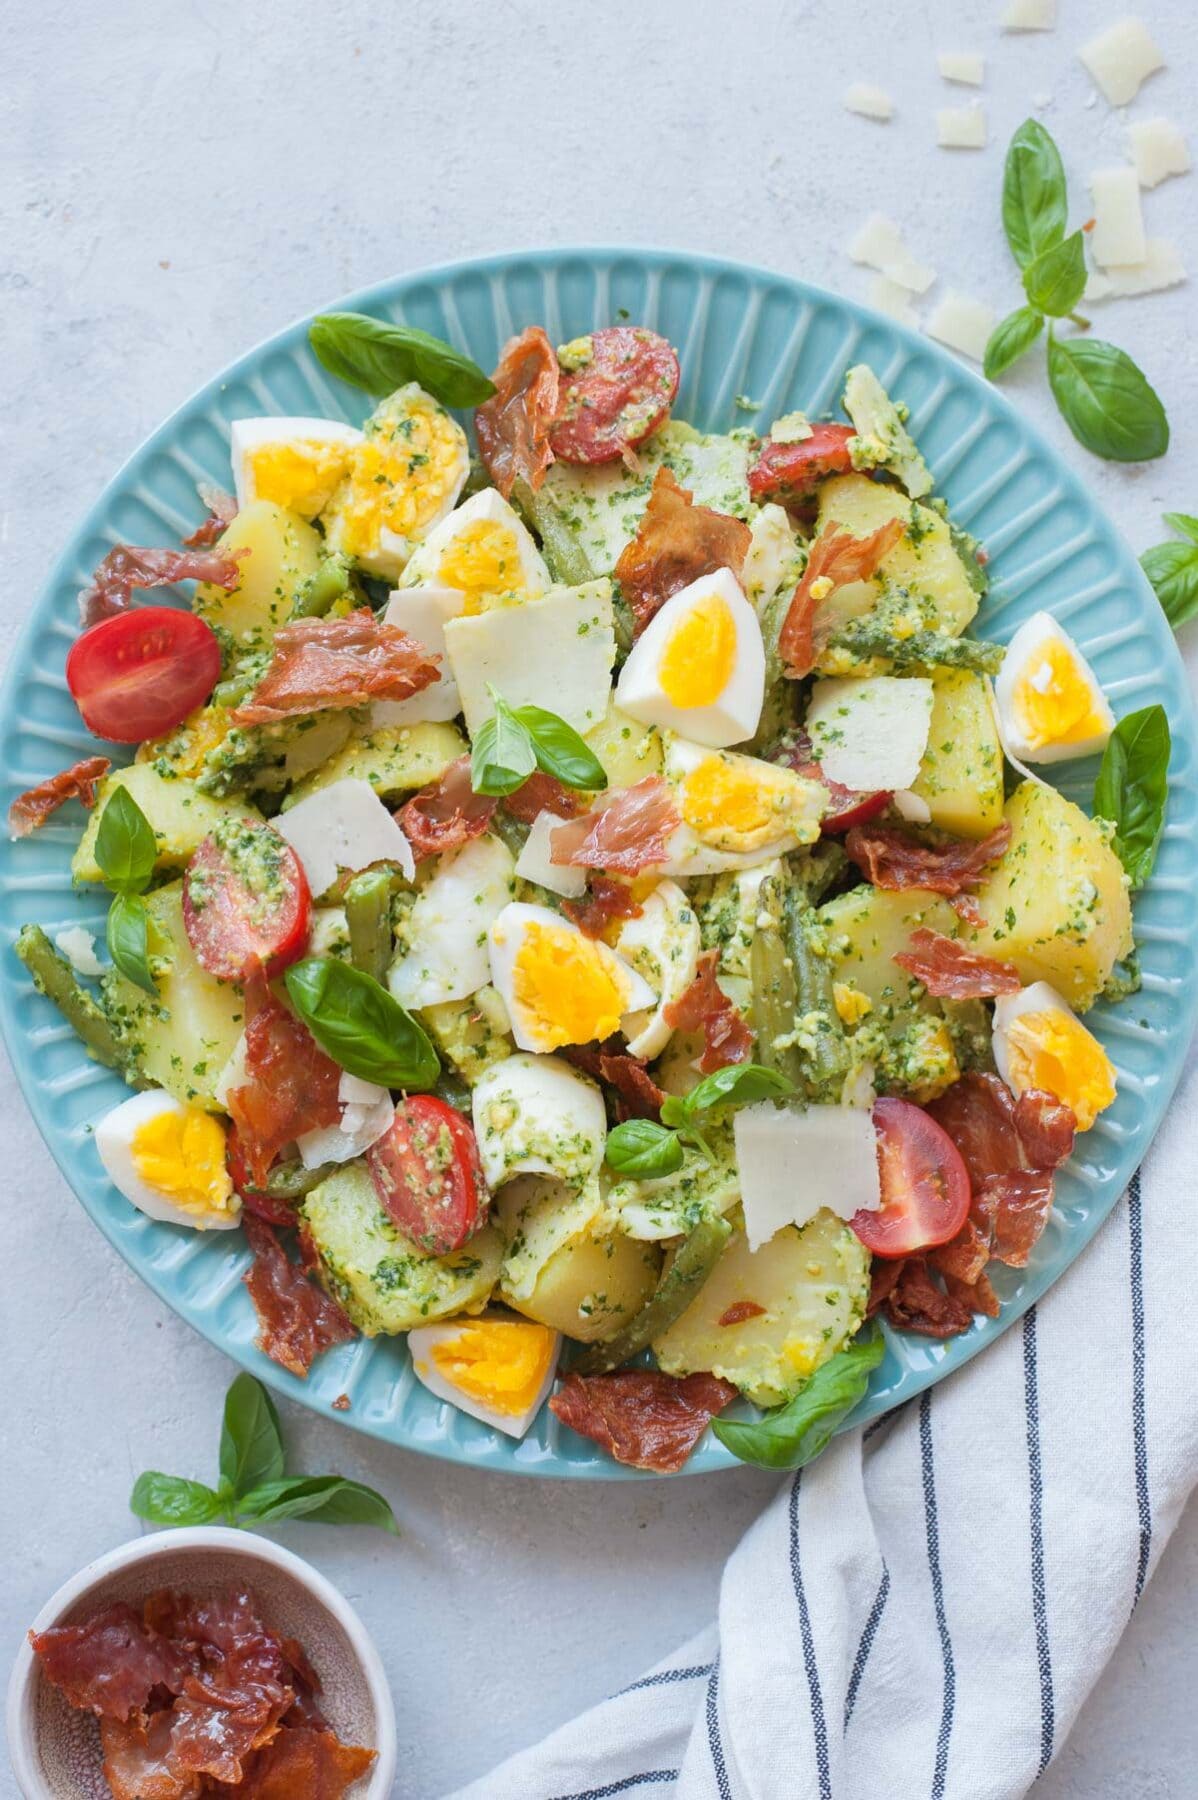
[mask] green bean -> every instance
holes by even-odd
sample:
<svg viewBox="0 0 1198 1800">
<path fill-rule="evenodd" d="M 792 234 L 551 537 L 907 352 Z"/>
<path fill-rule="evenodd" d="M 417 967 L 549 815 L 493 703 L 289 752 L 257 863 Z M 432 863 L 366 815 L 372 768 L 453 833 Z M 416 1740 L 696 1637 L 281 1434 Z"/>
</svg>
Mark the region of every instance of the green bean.
<svg viewBox="0 0 1198 1800">
<path fill-rule="evenodd" d="M 770 604 L 761 623 L 766 654 L 766 672 L 763 704 L 756 732 L 747 747 L 751 754 L 763 756 L 784 739 L 795 723 L 795 706 L 799 684 L 784 675 L 782 660 L 778 651 L 778 638 L 789 607 L 790 593 L 788 589 Z"/>
<path fill-rule="evenodd" d="M 456 1073 L 443 1066 L 432 1092 L 437 1096 L 469 1119 L 472 1112 L 471 1090 L 468 1084 Z"/>
<path fill-rule="evenodd" d="M 287 1201 L 302 1199 L 340 1166 L 331 1162 L 307 1169 L 297 1158 L 274 1165 L 263 1183 L 257 1184 L 258 1190 L 273 1198 Z"/>
<path fill-rule="evenodd" d="M 889 659 L 896 668 L 937 667 L 964 669 L 995 676 L 1001 666 L 1005 652 L 1003 646 L 982 641 L 956 637 L 930 630 L 922 630 L 905 637 L 897 636 L 884 621 L 867 615 L 852 621 L 830 638 L 828 648 L 845 650 L 862 659 L 878 656 Z"/>
<path fill-rule="evenodd" d="M 356 968 L 383 983 L 392 958 L 393 940 L 390 917 L 390 902 L 393 878 L 389 869 L 373 868 L 356 875 L 348 884 L 345 891 L 345 911 L 349 934 L 351 960 Z"/>
<path fill-rule="evenodd" d="M 756 1037 L 755 1061 L 784 1075 L 796 1088 L 802 1087 L 802 1062 L 793 1037 L 797 1006 L 797 993 L 794 972 L 782 929 L 783 889 L 777 878 L 771 877 L 762 882 L 758 903 L 758 918 L 750 949 L 751 999 L 751 1020 Z"/>
<path fill-rule="evenodd" d="M 610 1339 L 587 1350 L 572 1367 L 580 1373 L 588 1375 L 606 1373 L 622 1366 L 660 1336 L 685 1310 L 713 1270 L 731 1234 L 731 1226 L 723 1216 L 702 1219 L 684 1239 L 646 1305 Z"/>
<path fill-rule="evenodd" d="M 834 1004 L 831 971 L 826 957 L 819 953 L 813 938 L 819 925 L 813 908 L 792 892 L 786 906 L 786 933 L 796 988 L 796 1023 L 811 1042 L 802 1046 L 805 1066 L 805 1085 L 812 1100 L 838 1095 L 849 1068 L 850 1060 L 843 1026 Z"/>
<path fill-rule="evenodd" d="M 571 586 L 583 584 L 596 579 L 596 572 L 574 535 L 563 523 L 549 498 L 542 494 L 534 494 L 526 482 L 517 480 L 511 497 L 540 538 L 542 551 L 553 574 L 558 581 Z"/>
<path fill-rule="evenodd" d="M 792 886 L 801 892 L 806 904 L 816 908 L 849 867 L 849 860 L 841 844 L 833 838 L 823 838 L 814 846 L 791 854 L 788 860 Z"/>
<path fill-rule="evenodd" d="M 335 602 L 347 592 L 350 584 L 350 566 L 348 560 L 335 552 L 325 557 L 300 588 L 292 608 L 291 619 L 320 617 L 327 613 Z"/>
<path fill-rule="evenodd" d="M 126 1060 L 111 1022 L 97 1001 L 79 983 L 69 962 L 52 945 L 45 932 L 39 926 L 28 924 L 21 929 L 15 944 L 16 953 L 26 968 L 37 991 L 53 1002 L 82 1040 L 91 1056 L 104 1065 L 125 1074 Z"/>
<path fill-rule="evenodd" d="M 514 858 L 518 858 L 528 838 L 530 827 L 507 812 L 501 805 L 496 811 L 492 819 L 489 830 L 499 837 Z"/>
</svg>

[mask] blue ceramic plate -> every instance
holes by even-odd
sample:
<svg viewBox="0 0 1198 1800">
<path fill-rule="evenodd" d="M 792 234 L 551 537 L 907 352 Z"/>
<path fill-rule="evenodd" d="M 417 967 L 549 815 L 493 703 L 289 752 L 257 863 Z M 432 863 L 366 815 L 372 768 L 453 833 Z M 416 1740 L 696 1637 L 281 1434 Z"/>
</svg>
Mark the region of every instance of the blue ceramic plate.
<svg viewBox="0 0 1198 1800">
<path fill-rule="evenodd" d="M 558 343 L 626 316 L 664 333 L 680 350 L 683 378 L 674 413 L 708 431 L 759 423 L 799 406 L 816 416 L 836 406 L 847 367 L 864 360 L 910 409 L 912 429 L 958 522 L 986 544 L 995 588 L 978 621 L 982 634 L 1005 641 L 1033 610 L 1048 607 L 1080 642 L 1119 715 L 1158 700 L 1166 707 L 1175 736 L 1169 817 L 1156 872 L 1135 906 L 1144 977 L 1142 993 L 1118 1009 L 1100 1005 L 1090 1017 L 1119 1070 L 1119 1099 L 1081 1143 L 1057 1184 L 1058 1205 L 1026 1271 L 998 1270 L 1003 1315 L 946 1344 L 894 1335 L 853 1423 L 880 1415 L 961 1365 L 1012 1323 L 1073 1261 L 1107 1215 L 1148 1146 L 1178 1079 L 1198 996 L 1192 916 L 1198 881 L 1194 720 L 1181 662 L 1163 616 L 1134 559 L 1077 478 L 994 390 L 928 341 L 853 303 L 764 270 L 672 252 L 583 249 L 489 258 L 410 275 L 339 303 L 417 325 L 461 345 L 488 370 L 508 335 L 538 321 Z M 544 1413 L 519 1445 L 435 1400 L 414 1380 L 402 1340 L 360 1340 L 322 1357 L 305 1383 L 288 1376 L 254 1349 L 255 1319 L 240 1280 L 248 1258 L 240 1234 L 196 1234 L 147 1220 L 107 1183 L 90 1136 L 93 1126 L 128 1090 L 87 1058 L 52 1006 L 34 993 L 10 947 L 22 922 L 34 920 L 53 933 L 77 922 L 102 935 L 103 895 L 73 891 L 68 865 L 78 826 L 54 822 L 32 840 L 0 846 L 0 1017 L 17 1074 L 44 1137 L 88 1214 L 155 1292 L 230 1356 L 296 1400 L 379 1438 L 452 1461 L 525 1474 L 610 1479 L 632 1475 Z M 94 749 L 64 688 L 63 659 L 77 632 L 76 593 L 114 542 L 171 543 L 200 520 L 196 480 L 229 483 L 229 421 L 248 414 L 315 414 L 361 421 L 366 397 L 326 377 L 311 355 L 302 322 L 245 356 L 183 406 L 124 466 L 69 542 L 19 641 L 0 698 L 5 807 L 20 790 Z M 1065 765 L 1060 784 L 1070 797 L 1087 802 L 1096 770 L 1081 762 Z M 729 1467 L 733 1457 L 709 1437 L 688 1464 L 693 1472 Z M 344 1392 L 353 1410 L 330 1410 Z"/>
</svg>

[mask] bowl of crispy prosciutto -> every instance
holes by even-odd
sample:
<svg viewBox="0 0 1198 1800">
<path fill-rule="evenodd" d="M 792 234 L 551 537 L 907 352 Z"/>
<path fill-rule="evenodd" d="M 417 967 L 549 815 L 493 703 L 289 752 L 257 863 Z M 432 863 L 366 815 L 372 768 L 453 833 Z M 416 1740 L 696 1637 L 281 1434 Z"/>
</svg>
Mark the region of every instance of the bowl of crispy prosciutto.
<svg viewBox="0 0 1198 1800">
<path fill-rule="evenodd" d="M 254 1800 L 381 1800 L 392 1791 L 396 1758 L 395 1714 L 382 1662 L 361 1620 L 334 1586 L 295 1554 L 250 1533 L 216 1526 L 165 1531 L 127 1543 L 86 1566 L 56 1592 L 36 1618 L 17 1656 L 8 1690 L 7 1731 L 13 1769 L 23 1800 L 191 1800 L 218 1795 Z"/>
</svg>

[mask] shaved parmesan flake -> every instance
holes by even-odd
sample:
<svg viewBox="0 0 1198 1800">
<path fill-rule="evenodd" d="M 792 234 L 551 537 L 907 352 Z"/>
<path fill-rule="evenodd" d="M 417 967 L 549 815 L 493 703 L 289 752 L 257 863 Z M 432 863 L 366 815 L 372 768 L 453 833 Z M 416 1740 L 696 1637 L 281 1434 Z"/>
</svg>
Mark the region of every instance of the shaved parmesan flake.
<svg viewBox="0 0 1198 1800">
<path fill-rule="evenodd" d="M 928 803 L 920 796 L 910 790 L 900 789 L 893 793 L 892 798 L 895 809 L 903 820 L 913 823 L 930 824 L 932 815 Z"/>
<path fill-rule="evenodd" d="M 1045 31 L 1053 29 L 1056 23 L 1056 0 L 1010 0 L 1000 20 L 1002 29 L 1009 32 L 1022 31 Z"/>
<path fill-rule="evenodd" d="M 228 1110 L 229 1096 L 233 1089 L 246 1084 L 249 1079 L 247 1063 L 247 1039 L 243 1030 L 214 1086 L 213 1097 L 221 1108 Z"/>
<path fill-rule="evenodd" d="M 414 878 L 415 868 L 411 847 L 403 832 L 368 781 L 348 777 L 315 792 L 272 821 L 278 831 L 297 852 L 313 896 L 322 895 L 335 881 L 339 870 L 360 870 L 382 861 L 396 862 L 408 880 Z"/>
<path fill-rule="evenodd" d="M 937 110 L 937 140 L 940 147 L 978 149 L 985 147 L 987 140 L 986 114 L 980 104 L 975 103 L 965 107 Z"/>
<path fill-rule="evenodd" d="M 565 898 L 579 898 L 587 891 L 587 877 L 585 869 L 571 866 L 561 866 L 552 864 L 550 838 L 553 829 L 561 824 L 561 817 L 549 811 L 542 811 L 535 819 L 516 862 L 515 872 L 521 879 L 536 883 Z"/>
<path fill-rule="evenodd" d="M 1191 169 L 1191 160 L 1185 138 L 1179 128 L 1163 116 L 1134 122 L 1129 127 L 1132 156 L 1137 176 L 1142 187 L 1153 188 L 1170 176 L 1184 174 Z"/>
<path fill-rule="evenodd" d="M 889 121 L 893 115 L 894 105 L 890 95 L 880 87 L 864 83 L 854 83 L 843 94 L 843 106 L 852 113 L 882 121 Z"/>
<path fill-rule="evenodd" d="M 1181 284 L 1188 278 L 1178 247 L 1172 239 L 1149 238 L 1145 259 L 1136 265 L 1113 265 L 1090 276 L 1085 292 L 1085 299 L 1090 301 L 1137 296 L 1159 291 Z"/>
<path fill-rule="evenodd" d="M 882 270 L 889 264 L 905 258 L 907 254 L 899 225 L 884 215 L 872 213 L 859 228 L 848 246 L 848 256 L 855 262 Z"/>
<path fill-rule="evenodd" d="M 936 271 L 931 267 L 920 264 L 904 250 L 900 257 L 886 263 L 880 272 L 887 279 L 912 293 L 919 295 L 926 293 L 936 280 Z"/>
<path fill-rule="evenodd" d="M 1142 214 L 1140 185 L 1134 168 L 1127 165 L 1093 172 L 1089 183 L 1093 195 L 1095 224 L 1089 236 L 1091 253 L 1095 262 L 1102 266 L 1139 264 L 1146 258 L 1146 240 Z"/>
<path fill-rule="evenodd" d="M 980 54 L 941 52 L 936 57 L 939 75 L 945 80 L 965 85 L 980 86 L 984 78 L 984 59 Z"/>
<path fill-rule="evenodd" d="M 68 960 L 79 974 L 97 978 L 102 972 L 102 966 L 95 954 L 95 937 L 81 926 L 73 926 L 58 933 L 54 941 L 57 948 Z"/>
<path fill-rule="evenodd" d="M 933 697 L 932 683 L 924 678 L 879 676 L 824 679 L 815 683 L 805 723 L 813 743 L 815 756 L 827 778 L 863 792 L 912 788 L 917 778 L 927 745 Z"/>
<path fill-rule="evenodd" d="M 925 326 L 928 335 L 978 362 L 984 359 L 985 347 L 998 318 L 991 308 L 954 290 L 950 291 L 937 305 Z"/>
<path fill-rule="evenodd" d="M 345 1163 L 363 1154 L 389 1130 L 395 1118 L 395 1106 L 387 1089 L 343 1072 L 340 1080 L 338 1097 L 342 1108 L 340 1123 L 301 1134 L 296 1140 L 301 1162 L 306 1169 L 315 1169 L 328 1162 Z"/>
<path fill-rule="evenodd" d="M 1141 19 L 1129 15 L 1090 40 L 1079 52 L 1081 60 L 1111 105 L 1124 106 L 1135 97 L 1145 79 L 1165 66 L 1164 59 Z"/>
<path fill-rule="evenodd" d="M 910 289 L 883 274 L 873 276 L 869 292 L 869 303 L 879 311 L 912 329 L 919 329 L 919 318 L 912 304 Z"/>
<path fill-rule="evenodd" d="M 755 1252 L 788 1225 L 804 1226 L 823 1207 L 848 1221 L 860 1210 L 878 1210 L 881 1202 L 876 1140 L 870 1112 L 851 1106 L 811 1105 L 804 1111 L 778 1109 L 768 1102 L 739 1109 L 734 1118 L 734 1134 L 746 1231 L 750 1250 Z"/>
</svg>

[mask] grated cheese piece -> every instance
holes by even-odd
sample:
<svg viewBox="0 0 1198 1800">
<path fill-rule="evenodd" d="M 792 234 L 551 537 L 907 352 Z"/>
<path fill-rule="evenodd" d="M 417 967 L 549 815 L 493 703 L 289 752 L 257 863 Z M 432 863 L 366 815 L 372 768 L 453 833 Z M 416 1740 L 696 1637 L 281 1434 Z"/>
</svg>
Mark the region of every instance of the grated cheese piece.
<svg viewBox="0 0 1198 1800">
<path fill-rule="evenodd" d="M 921 295 L 927 292 L 936 279 L 936 271 L 931 267 L 918 263 L 905 249 L 901 256 L 884 264 L 880 272 L 891 282 L 915 294 Z"/>
<path fill-rule="evenodd" d="M 984 59 L 980 54 L 970 53 L 939 52 L 937 56 L 937 69 L 942 78 L 948 81 L 964 85 L 981 86 L 984 78 Z"/>
<path fill-rule="evenodd" d="M 587 891 L 586 869 L 554 865 L 551 860 L 551 833 L 561 822 L 560 816 L 544 810 L 534 820 L 516 863 L 516 874 L 522 879 L 536 883 L 565 898 L 579 898 Z"/>
<path fill-rule="evenodd" d="M 1140 263 L 1131 265 L 1113 265 L 1104 270 L 1092 273 L 1086 287 L 1085 298 L 1090 302 L 1113 298 L 1133 297 L 1163 290 L 1184 283 L 1188 278 L 1178 247 L 1172 239 L 1148 238 L 1146 256 Z"/>
<path fill-rule="evenodd" d="M 788 1225 L 804 1225 L 824 1206 L 848 1221 L 858 1210 L 878 1210 L 881 1200 L 876 1141 L 871 1114 L 861 1107 L 814 1104 L 803 1111 L 780 1109 L 767 1102 L 738 1109 L 733 1125 L 746 1231 L 750 1250 L 755 1252 Z"/>
<path fill-rule="evenodd" d="M 997 316 L 989 306 L 951 289 L 937 305 L 924 327 L 929 336 L 978 362 L 984 359 L 985 347 L 997 321 Z"/>
<path fill-rule="evenodd" d="M 1056 22 L 1056 0 L 1010 0 L 1000 20 L 1002 29 L 1009 32 L 1024 31 L 1044 31 L 1054 29 Z"/>
<path fill-rule="evenodd" d="M 1140 186 L 1134 167 L 1124 166 L 1092 172 L 1089 183 L 1094 201 L 1094 226 L 1089 235 L 1091 255 L 1099 266 L 1139 264 L 1146 257 L 1146 240 L 1142 215 Z"/>
<path fill-rule="evenodd" d="M 932 684 L 926 678 L 881 676 L 820 679 L 813 688 L 806 721 L 820 766 L 829 779 L 863 792 L 911 787 L 917 778 L 927 746 L 933 698 Z"/>
<path fill-rule="evenodd" d="M 937 141 L 941 148 L 979 149 L 985 147 L 987 140 L 987 127 L 985 109 L 977 102 L 964 107 L 937 110 Z"/>
<path fill-rule="evenodd" d="M 317 897 L 331 887 L 340 870 L 362 870 L 379 861 L 395 862 L 409 881 L 414 878 L 415 866 L 411 847 L 399 824 L 366 780 L 345 778 L 311 794 L 273 820 L 275 827 L 291 846 L 301 862 L 312 894 Z"/>
<path fill-rule="evenodd" d="M 1141 19 L 1129 15 L 1085 43 L 1079 52 L 1080 58 L 1110 104 L 1114 106 L 1124 106 L 1135 97 L 1146 78 L 1165 67 L 1164 59 Z"/>
<path fill-rule="evenodd" d="M 95 978 L 103 973 L 103 968 L 95 953 L 96 937 L 81 926 L 73 926 L 58 932 L 54 941 L 57 948 L 69 961 L 78 974 Z"/>
<path fill-rule="evenodd" d="M 889 94 L 880 87 L 865 83 L 854 83 L 843 94 L 843 104 L 846 109 L 858 115 L 881 121 L 889 121 L 894 114 L 894 104 Z"/>
<path fill-rule="evenodd" d="M 869 291 L 869 303 L 879 311 L 912 329 L 919 329 L 919 318 L 912 304 L 911 293 L 907 287 L 884 274 L 875 274 L 872 280 Z"/>
<path fill-rule="evenodd" d="M 1185 137 L 1177 126 L 1163 116 L 1133 122 L 1129 128 L 1132 156 L 1140 186 L 1153 189 L 1169 176 L 1188 173 L 1192 165 Z"/>
</svg>

